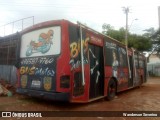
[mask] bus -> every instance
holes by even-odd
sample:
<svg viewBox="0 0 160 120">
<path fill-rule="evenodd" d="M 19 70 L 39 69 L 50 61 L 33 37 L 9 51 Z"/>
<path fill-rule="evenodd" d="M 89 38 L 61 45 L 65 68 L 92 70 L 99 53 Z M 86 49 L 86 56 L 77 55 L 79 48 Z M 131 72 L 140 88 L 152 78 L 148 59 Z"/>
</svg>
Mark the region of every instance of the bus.
<svg viewBox="0 0 160 120">
<path fill-rule="evenodd" d="M 24 30 L 20 33 L 20 45 L 18 51 L 17 68 L 18 66 L 18 82 L 17 93 L 34 97 L 37 97 L 41 99 L 45 99 L 57 101 L 66 101 L 71 102 L 84 103 L 96 100 L 101 98 L 105 98 L 109 100 L 112 100 L 118 92 L 127 90 L 135 87 L 140 86 L 146 81 L 146 59 L 143 54 L 137 51 L 132 48 L 128 48 L 123 44 L 116 40 L 108 36 L 102 34 L 96 31 L 91 28 L 84 25 L 79 22 L 76 24 L 71 22 L 67 20 L 54 20 L 37 24 L 28 28 Z"/>
</svg>

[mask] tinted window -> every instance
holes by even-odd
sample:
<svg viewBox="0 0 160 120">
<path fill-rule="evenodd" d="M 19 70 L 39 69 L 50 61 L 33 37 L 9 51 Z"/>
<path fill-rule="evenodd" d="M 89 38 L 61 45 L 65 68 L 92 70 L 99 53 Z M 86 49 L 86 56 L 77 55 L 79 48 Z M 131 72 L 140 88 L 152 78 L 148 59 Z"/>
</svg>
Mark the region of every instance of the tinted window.
<svg viewBox="0 0 160 120">
<path fill-rule="evenodd" d="M 127 67 L 127 56 L 126 49 L 122 47 L 118 47 L 118 54 L 119 62 L 119 66 L 123 67 Z"/>
<path fill-rule="evenodd" d="M 112 65 L 114 60 L 117 61 L 118 61 L 117 49 L 117 45 L 115 43 L 108 41 L 106 41 L 105 44 L 105 65 L 113 66 Z"/>
<path fill-rule="evenodd" d="M 21 45 L 20 56 L 21 58 L 28 57 L 45 56 L 50 55 L 55 55 L 60 54 L 61 35 L 61 27 L 59 26 L 56 26 L 52 27 L 44 28 L 33 31 L 27 33 L 22 35 L 21 41 Z"/>
</svg>

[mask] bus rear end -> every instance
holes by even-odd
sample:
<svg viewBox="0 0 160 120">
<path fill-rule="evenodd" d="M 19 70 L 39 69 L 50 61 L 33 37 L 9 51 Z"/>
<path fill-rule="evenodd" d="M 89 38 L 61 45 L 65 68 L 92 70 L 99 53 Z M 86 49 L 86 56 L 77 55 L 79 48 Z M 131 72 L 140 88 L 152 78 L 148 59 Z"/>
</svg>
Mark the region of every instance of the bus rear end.
<svg viewBox="0 0 160 120">
<path fill-rule="evenodd" d="M 61 90 L 57 87 L 61 85 L 56 81 L 62 79 L 68 82 L 68 83 L 65 84 L 64 88 L 69 88 L 69 78 L 65 75 L 68 68 L 68 66 L 64 65 L 66 63 L 59 63 L 63 57 L 64 55 L 62 54 L 64 50 L 62 50 L 63 46 L 62 44 L 61 46 L 62 40 L 62 35 L 63 29 L 62 22 L 53 21 L 51 22 L 46 22 L 42 24 L 38 24 L 22 32 L 21 37 L 20 49 L 19 62 L 19 76 L 17 92 L 21 94 L 29 95 L 30 96 L 59 101 L 69 101 L 69 93 L 67 92 L 60 92 L 63 91 L 67 91 L 68 89 Z M 63 66 L 63 69 L 60 73 L 59 71 Z M 69 57 L 65 59 L 69 59 Z M 64 76 L 62 75 L 60 74 L 64 74 Z"/>
</svg>

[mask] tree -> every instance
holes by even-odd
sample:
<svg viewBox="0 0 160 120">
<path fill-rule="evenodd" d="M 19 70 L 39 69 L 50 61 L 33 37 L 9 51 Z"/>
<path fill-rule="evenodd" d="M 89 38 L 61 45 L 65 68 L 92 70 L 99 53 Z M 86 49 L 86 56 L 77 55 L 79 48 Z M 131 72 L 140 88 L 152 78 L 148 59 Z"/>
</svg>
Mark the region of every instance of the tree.
<svg viewBox="0 0 160 120">
<path fill-rule="evenodd" d="M 155 31 L 153 32 L 148 31 L 148 34 L 150 34 L 150 38 L 152 42 L 152 51 L 150 55 L 149 56 L 154 52 L 156 53 L 159 58 L 160 58 L 160 29 L 156 30 L 158 31 L 153 30 Z"/>
<path fill-rule="evenodd" d="M 103 29 L 102 33 L 106 35 L 108 33 L 106 32 L 114 29 L 114 27 L 109 24 L 104 23 L 102 26 L 102 31 Z"/>
<path fill-rule="evenodd" d="M 128 47 L 132 47 L 137 49 L 138 51 L 142 51 L 141 52 L 150 50 L 152 46 L 150 39 L 141 35 L 131 34 L 130 34 L 128 38 Z"/>
<path fill-rule="evenodd" d="M 142 35 L 145 37 L 150 37 L 156 32 L 154 28 L 152 26 L 151 28 L 143 30 L 144 31 L 146 32 Z"/>
<path fill-rule="evenodd" d="M 150 37 L 140 35 L 132 34 L 128 32 L 128 47 L 130 48 L 132 47 L 138 50 L 144 52 L 142 51 L 150 50 L 152 46 L 151 42 L 149 38 Z M 122 26 L 119 30 L 115 30 L 114 27 L 110 26 L 112 25 L 107 24 L 103 24 L 102 28 L 103 30 L 103 34 L 107 35 L 123 43 L 125 43 L 125 30 Z M 144 44 L 145 42 L 145 46 Z"/>
</svg>

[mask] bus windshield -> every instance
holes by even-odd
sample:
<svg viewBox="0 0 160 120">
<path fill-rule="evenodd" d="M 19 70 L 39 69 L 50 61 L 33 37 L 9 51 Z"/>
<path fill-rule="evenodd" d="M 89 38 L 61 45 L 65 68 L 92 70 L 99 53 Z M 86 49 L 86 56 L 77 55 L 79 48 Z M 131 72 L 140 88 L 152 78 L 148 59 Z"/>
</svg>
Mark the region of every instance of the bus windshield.
<svg viewBox="0 0 160 120">
<path fill-rule="evenodd" d="M 21 38 L 21 45 L 20 54 L 20 58 L 31 57 L 42 56 L 51 55 L 55 55 L 60 54 L 61 32 L 61 27 L 59 26 L 53 26 L 55 27 L 51 27 L 40 29 L 23 34 Z"/>
</svg>

